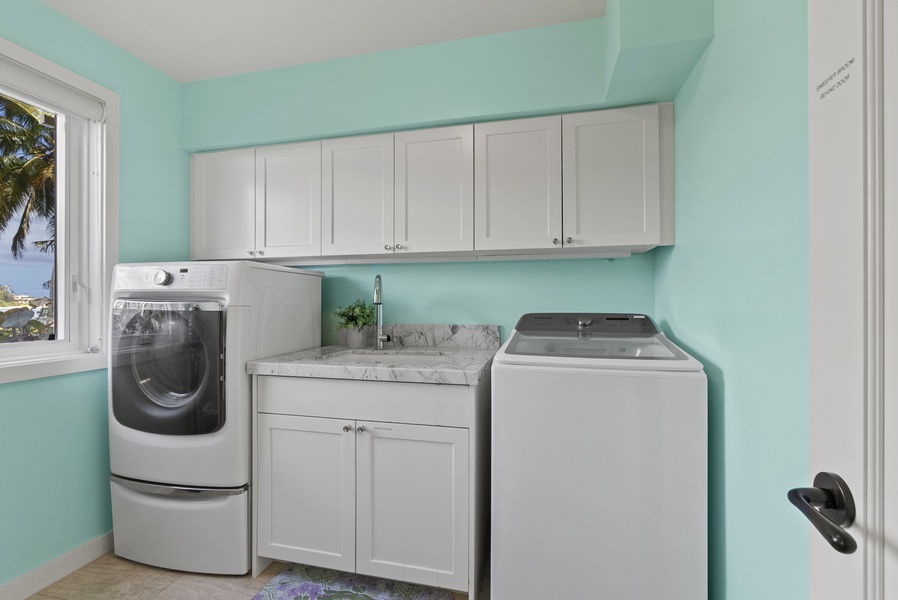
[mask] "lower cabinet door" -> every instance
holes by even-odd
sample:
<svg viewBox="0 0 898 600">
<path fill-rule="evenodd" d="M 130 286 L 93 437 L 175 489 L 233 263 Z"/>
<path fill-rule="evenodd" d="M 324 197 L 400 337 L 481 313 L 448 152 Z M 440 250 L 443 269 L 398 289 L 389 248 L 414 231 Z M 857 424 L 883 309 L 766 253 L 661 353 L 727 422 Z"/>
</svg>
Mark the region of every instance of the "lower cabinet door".
<svg viewBox="0 0 898 600">
<path fill-rule="evenodd" d="M 468 589 L 468 429 L 358 421 L 357 426 L 357 573 L 464 591 Z"/>
<path fill-rule="evenodd" d="M 257 543 L 260 556 L 351 572 L 355 570 L 355 462 L 356 438 L 353 421 L 269 414 L 260 414 L 258 422 L 258 520 Z"/>
</svg>

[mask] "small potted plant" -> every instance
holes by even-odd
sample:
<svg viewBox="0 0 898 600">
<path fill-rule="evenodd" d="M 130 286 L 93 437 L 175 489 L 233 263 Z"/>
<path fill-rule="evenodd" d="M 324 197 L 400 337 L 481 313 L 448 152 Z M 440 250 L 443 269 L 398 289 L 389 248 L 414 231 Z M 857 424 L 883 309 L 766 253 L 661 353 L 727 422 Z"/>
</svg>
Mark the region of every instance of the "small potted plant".
<svg viewBox="0 0 898 600">
<path fill-rule="evenodd" d="M 360 348 L 365 346 L 370 330 L 370 326 L 375 325 L 375 307 L 361 299 L 358 299 L 353 303 L 343 307 L 339 307 L 332 315 L 338 319 L 337 327 L 339 336 L 339 330 L 345 330 L 346 345 L 351 348 Z"/>
</svg>

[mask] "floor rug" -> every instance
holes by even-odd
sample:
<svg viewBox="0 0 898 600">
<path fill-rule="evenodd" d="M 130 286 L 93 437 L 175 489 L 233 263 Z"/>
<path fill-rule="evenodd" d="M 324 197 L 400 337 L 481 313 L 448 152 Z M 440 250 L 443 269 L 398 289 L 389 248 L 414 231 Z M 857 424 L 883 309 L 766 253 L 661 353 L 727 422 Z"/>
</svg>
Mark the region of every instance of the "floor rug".
<svg viewBox="0 0 898 600">
<path fill-rule="evenodd" d="M 253 597 L 253 600 L 452 600 L 454 596 L 453 592 L 406 583 L 398 582 L 303 565 L 288 565 L 280 574 L 271 579 L 263 589 Z"/>
</svg>

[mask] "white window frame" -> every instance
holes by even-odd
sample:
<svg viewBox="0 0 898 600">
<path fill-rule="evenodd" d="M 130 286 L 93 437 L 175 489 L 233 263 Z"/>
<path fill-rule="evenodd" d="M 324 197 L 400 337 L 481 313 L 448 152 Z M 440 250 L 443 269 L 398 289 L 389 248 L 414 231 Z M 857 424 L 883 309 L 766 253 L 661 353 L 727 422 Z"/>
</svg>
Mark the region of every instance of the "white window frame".
<svg viewBox="0 0 898 600">
<path fill-rule="evenodd" d="M 57 295 L 66 294 L 66 299 L 58 304 L 63 313 L 57 317 L 67 332 L 64 340 L 42 341 L 0 344 L 0 384 L 106 368 L 108 359 L 107 328 L 107 311 L 112 269 L 118 258 L 119 99 L 116 93 L 0 37 L 0 60 L 15 76 L 15 82 L 5 81 L 0 74 L 0 90 L 39 106 L 73 115 L 85 115 L 91 118 L 75 117 L 68 119 L 68 131 L 78 134 L 65 136 L 66 171 L 59 174 L 58 181 L 67 188 L 66 197 L 58 208 L 57 257 L 58 262 Z M 95 115 L 97 103 L 102 107 L 102 116 Z"/>
</svg>

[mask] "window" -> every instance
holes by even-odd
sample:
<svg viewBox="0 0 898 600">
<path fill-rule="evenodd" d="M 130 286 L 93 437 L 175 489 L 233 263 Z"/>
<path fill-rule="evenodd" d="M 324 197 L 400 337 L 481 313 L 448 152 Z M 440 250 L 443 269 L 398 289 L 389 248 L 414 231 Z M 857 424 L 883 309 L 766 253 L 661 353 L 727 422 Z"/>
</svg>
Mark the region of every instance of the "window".
<svg viewBox="0 0 898 600">
<path fill-rule="evenodd" d="M 0 383 L 106 367 L 105 318 L 109 276 L 117 255 L 117 201 L 118 95 L 0 38 L 0 229 L 0 313 Z M 21 274 L 31 272 L 31 284 Z"/>
</svg>

